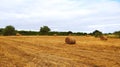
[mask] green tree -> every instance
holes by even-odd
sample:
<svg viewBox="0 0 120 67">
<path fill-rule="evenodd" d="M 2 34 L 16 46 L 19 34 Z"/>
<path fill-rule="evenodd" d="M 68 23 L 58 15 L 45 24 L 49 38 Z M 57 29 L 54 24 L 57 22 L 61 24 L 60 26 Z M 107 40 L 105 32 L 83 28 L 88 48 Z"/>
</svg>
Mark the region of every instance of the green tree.
<svg viewBox="0 0 120 67">
<path fill-rule="evenodd" d="M 50 33 L 50 28 L 48 26 L 44 26 L 40 28 L 40 34 L 44 35 L 48 34 L 49 31 Z"/>
<path fill-rule="evenodd" d="M 72 35 L 73 32 L 72 31 L 68 31 L 67 33 L 68 35 Z"/>
<path fill-rule="evenodd" d="M 15 35 L 16 33 L 15 28 L 13 26 L 9 25 L 8 27 L 7 25 L 3 31 L 3 35 L 6 36 Z"/>
<path fill-rule="evenodd" d="M 4 34 L 3 33 L 3 30 L 5 29 L 1 28 L 0 29 L 0 35 Z"/>
<path fill-rule="evenodd" d="M 120 37 L 120 31 L 117 31 L 113 33 L 116 35 L 119 39 Z"/>
<path fill-rule="evenodd" d="M 103 35 L 101 31 L 97 30 L 93 31 L 92 35 L 96 37 L 99 37 Z"/>
</svg>

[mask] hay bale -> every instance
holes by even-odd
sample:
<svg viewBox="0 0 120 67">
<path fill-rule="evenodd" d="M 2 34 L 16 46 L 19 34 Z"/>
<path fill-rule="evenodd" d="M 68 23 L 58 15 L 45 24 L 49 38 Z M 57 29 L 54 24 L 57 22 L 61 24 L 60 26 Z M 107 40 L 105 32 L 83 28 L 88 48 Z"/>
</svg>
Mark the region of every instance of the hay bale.
<svg viewBox="0 0 120 67">
<path fill-rule="evenodd" d="M 66 37 L 65 40 L 66 43 L 69 44 L 76 44 L 76 40 L 74 38 L 70 37 Z"/>
<path fill-rule="evenodd" d="M 108 40 L 107 37 L 103 36 L 100 36 L 100 40 Z"/>
<path fill-rule="evenodd" d="M 86 37 L 91 37 L 91 35 L 86 35 Z"/>
<path fill-rule="evenodd" d="M 68 34 L 68 36 L 72 36 L 72 34 Z"/>
<path fill-rule="evenodd" d="M 52 34 L 55 36 L 57 36 L 57 34 Z"/>
<path fill-rule="evenodd" d="M 20 33 L 16 33 L 16 36 L 21 36 L 21 34 Z"/>
</svg>

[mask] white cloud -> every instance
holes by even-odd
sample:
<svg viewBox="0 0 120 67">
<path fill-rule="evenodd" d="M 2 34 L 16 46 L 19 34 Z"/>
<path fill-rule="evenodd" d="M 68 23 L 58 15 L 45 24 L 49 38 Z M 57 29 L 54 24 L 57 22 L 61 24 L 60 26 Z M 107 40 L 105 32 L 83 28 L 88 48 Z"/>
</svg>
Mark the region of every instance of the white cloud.
<svg viewBox="0 0 120 67">
<path fill-rule="evenodd" d="M 2 21 L 0 26 L 5 25 L 12 24 L 10 25 L 15 25 L 20 24 L 24 26 L 22 28 L 24 29 L 26 25 L 30 25 L 34 28 L 32 25 L 40 27 L 38 25 L 42 26 L 43 25 L 47 25 L 52 27 L 53 26 L 54 28 L 51 29 L 56 30 L 64 30 L 81 31 L 89 31 L 93 30 L 97 28 L 102 28 L 103 31 L 107 29 L 102 27 L 109 25 L 109 27 L 113 27 L 114 29 L 108 31 L 108 30 L 105 32 L 110 32 L 120 29 L 118 26 L 116 30 L 116 28 L 114 24 L 118 24 L 119 26 L 120 21 L 119 16 L 120 18 L 120 2 L 115 1 L 111 0 L 1 0 L 0 3 L 0 20 Z M 85 29 L 80 29 L 84 26 Z M 17 26 L 15 27 L 20 27 L 18 26 Z M 54 26 L 56 26 L 55 28 Z M 78 28 L 79 26 L 80 28 Z M 91 25 L 93 26 L 90 26 Z M 29 27 L 28 28 L 29 30 Z"/>
<path fill-rule="evenodd" d="M 120 26 L 120 24 L 108 24 L 106 25 L 91 25 L 87 27 L 92 28 L 96 28 L 94 29 L 101 28 L 112 27 L 116 26 L 114 27 L 119 26 Z"/>
</svg>

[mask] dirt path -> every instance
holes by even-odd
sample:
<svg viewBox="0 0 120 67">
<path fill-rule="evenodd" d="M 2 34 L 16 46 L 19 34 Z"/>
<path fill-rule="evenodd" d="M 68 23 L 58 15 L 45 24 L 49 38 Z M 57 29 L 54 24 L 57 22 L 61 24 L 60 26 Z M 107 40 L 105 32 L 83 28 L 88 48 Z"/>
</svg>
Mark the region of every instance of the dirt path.
<svg viewBox="0 0 120 67">
<path fill-rule="evenodd" d="M 20 36 L 2 37 L 1 35 L 0 40 L 0 67 L 120 67 L 120 43 L 119 45 L 120 39 L 110 39 L 107 41 L 100 41 L 99 39 L 91 37 L 75 37 L 77 40 L 77 44 L 73 45 L 69 45 L 64 43 L 65 36 L 56 36 L 58 37 L 50 36 Z"/>
</svg>

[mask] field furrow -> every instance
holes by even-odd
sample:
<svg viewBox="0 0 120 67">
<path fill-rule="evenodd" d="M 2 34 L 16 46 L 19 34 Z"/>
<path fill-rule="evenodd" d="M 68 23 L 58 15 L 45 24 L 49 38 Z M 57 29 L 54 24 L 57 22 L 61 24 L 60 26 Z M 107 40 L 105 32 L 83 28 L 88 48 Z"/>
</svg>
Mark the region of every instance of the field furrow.
<svg viewBox="0 0 120 67">
<path fill-rule="evenodd" d="M 75 36 L 77 43 L 78 44 L 73 45 L 69 45 L 64 43 L 65 36 L 28 36 L 6 36 L 8 37 L 1 36 L 0 39 L 0 66 L 3 67 L 120 67 L 120 43 L 119 45 L 120 40 L 118 39 L 110 39 L 107 41 L 102 41 L 96 38 L 92 37 L 85 37 Z"/>
</svg>

